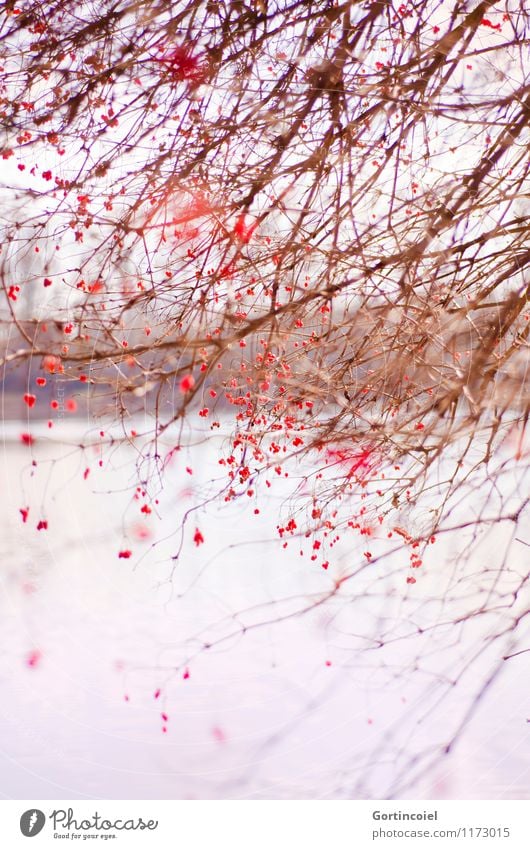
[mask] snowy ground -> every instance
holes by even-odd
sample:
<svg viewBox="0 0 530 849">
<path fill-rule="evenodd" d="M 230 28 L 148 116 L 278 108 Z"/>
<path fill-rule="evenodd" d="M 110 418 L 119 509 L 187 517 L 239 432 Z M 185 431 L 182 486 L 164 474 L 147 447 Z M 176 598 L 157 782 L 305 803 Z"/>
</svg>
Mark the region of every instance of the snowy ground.
<svg viewBox="0 0 530 849">
<path fill-rule="evenodd" d="M 412 636 L 403 604 L 404 583 L 389 570 L 376 594 L 363 578 L 305 615 L 287 616 L 328 591 L 336 578 L 298 555 L 298 545 L 282 551 L 273 533 L 280 501 L 272 497 L 255 517 L 252 503 L 196 511 L 186 521 L 183 551 L 170 581 L 167 557 L 177 551 L 179 524 L 216 467 L 216 447 L 210 442 L 177 455 L 159 505 L 161 516 L 142 517 L 125 490 L 130 477 L 133 448 L 120 449 L 99 469 L 99 449 L 93 448 L 90 463 L 75 450 L 78 424 L 65 423 L 53 433 L 59 441 L 50 447 L 41 438 L 31 450 L 19 442 L 20 425 L 11 424 L 5 433 L 1 466 L 4 510 L 1 535 L 0 656 L 0 793 L 7 798 L 332 798 L 401 796 L 411 798 L 527 798 L 530 792 L 528 654 L 509 660 L 487 690 L 450 754 L 441 756 L 438 747 L 449 739 L 508 643 L 497 642 L 480 655 L 454 688 L 449 679 L 486 645 L 492 619 L 462 627 L 454 624 L 454 611 L 424 602 L 454 566 L 456 540 L 441 541 L 431 571 L 416 587 L 415 623 L 449 622 L 431 638 Z M 467 566 L 472 579 L 460 602 L 465 605 L 505 540 L 502 528 L 474 549 Z M 362 638 L 378 627 L 395 636 L 380 652 Z M 140 538 L 148 527 L 168 537 L 158 549 Z M 513 568 L 524 571 L 527 549 L 515 546 Z M 204 545 L 192 544 L 196 527 L 204 534 Z M 126 545 L 134 553 L 130 559 L 117 558 Z M 37 521 L 46 518 L 49 530 L 36 531 Z M 31 505 L 26 525 L 18 509 Z M 31 477 L 31 451 L 39 464 Z"/>
</svg>

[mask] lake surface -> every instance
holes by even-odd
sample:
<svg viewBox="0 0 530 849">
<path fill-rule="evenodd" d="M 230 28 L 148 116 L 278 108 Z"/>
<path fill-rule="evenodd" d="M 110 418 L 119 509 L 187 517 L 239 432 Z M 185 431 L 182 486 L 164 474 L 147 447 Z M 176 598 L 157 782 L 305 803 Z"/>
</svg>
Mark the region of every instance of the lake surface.
<svg viewBox="0 0 530 849">
<path fill-rule="evenodd" d="M 493 578 L 510 531 L 502 526 L 474 540 L 463 571 L 457 571 L 462 532 L 441 538 L 415 587 L 407 587 L 397 555 L 368 575 L 365 569 L 333 593 L 337 578 L 352 573 L 363 552 L 345 540 L 336 546 L 336 560 L 327 571 L 298 553 L 299 543 L 282 548 L 274 529 L 285 508 L 282 488 L 258 506 L 247 498 L 223 508 L 215 504 L 197 507 L 218 471 L 218 437 L 176 453 L 152 514 L 141 513 L 145 497 L 131 502 L 130 486 L 136 455 L 132 446 L 102 450 L 95 429 L 93 447 L 82 456 L 76 446 L 84 429 L 74 421 L 55 428 L 51 445 L 44 424 L 33 427 L 37 442 L 30 449 L 19 441 L 25 426 L 14 423 L 4 426 L 2 468 L 0 716 L 0 791 L 5 798 L 49 799 L 104 798 L 527 798 L 530 791 L 529 722 L 529 652 L 502 662 L 503 655 L 530 645 L 528 629 L 490 639 L 509 625 L 514 606 L 466 619 L 465 611 L 476 610 L 485 594 L 500 590 Z M 511 543 L 509 566 L 500 580 L 508 591 L 528 569 L 528 547 Z M 169 560 L 179 550 L 181 522 L 188 511 L 179 561 Z M 131 558 L 118 558 L 118 551 L 131 549 Z M 30 506 L 26 524 L 18 510 Z M 48 521 L 48 528 L 36 531 L 38 520 Z M 448 755 L 441 750 L 457 735 Z M 193 543 L 198 528 L 205 542 Z M 528 595 L 516 603 L 528 607 Z"/>
</svg>

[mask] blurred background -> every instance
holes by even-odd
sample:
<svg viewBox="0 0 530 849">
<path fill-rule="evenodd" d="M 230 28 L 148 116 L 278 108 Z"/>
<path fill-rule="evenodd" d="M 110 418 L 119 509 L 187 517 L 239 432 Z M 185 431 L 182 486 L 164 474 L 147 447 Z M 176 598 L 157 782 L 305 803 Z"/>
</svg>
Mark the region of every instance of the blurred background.
<svg viewBox="0 0 530 849">
<path fill-rule="evenodd" d="M 281 489 L 259 504 L 259 516 L 248 498 L 223 507 L 205 504 L 223 436 L 190 436 L 168 464 L 166 485 L 153 514 L 141 513 L 142 498 L 131 500 L 129 488 L 137 454 L 133 445 L 100 438 L 100 426 L 64 416 L 50 433 L 44 422 L 32 425 L 33 445 L 23 444 L 24 422 L 5 421 L 1 467 L 3 492 L 0 636 L 1 725 L 0 790 L 4 798 L 527 798 L 530 787 L 528 676 L 528 653 L 502 660 L 513 648 L 512 620 L 518 601 L 505 602 L 527 568 L 528 550 L 502 523 L 471 539 L 464 571 L 458 559 L 466 543 L 465 530 L 441 535 L 415 586 L 406 586 L 401 554 L 353 574 L 363 554 L 342 541 L 328 570 L 299 555 L 299 540 L 284 549 L 273 533 L 286 495 Z M 337 588 L 338 578 L 354 574 Z M 510 561 L 499 569 L 499 557 Z"/>
</svg>

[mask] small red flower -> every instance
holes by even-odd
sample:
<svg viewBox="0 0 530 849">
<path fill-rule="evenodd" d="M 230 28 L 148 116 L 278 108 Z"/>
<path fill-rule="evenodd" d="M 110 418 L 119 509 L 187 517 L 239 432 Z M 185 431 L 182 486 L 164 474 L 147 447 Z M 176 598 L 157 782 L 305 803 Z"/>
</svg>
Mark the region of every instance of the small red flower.
<svg viewBox="0 0 530 849">
<path fill-rule="evenodd" d="M 34 438 L 31 434 L 27 433 L 22 433 L 20 436 L 21 442 L 25 445 L 30 446 L 34 443 L 35 439 Z"/>
<path fill-rule="evenodd" d="M 37 649 L 35 649 L 28 653 L 26 660 L 26 665 L 31 668 L 35 668 L 39 663 L 42 657 L 42 653 Z"/>
<path fill-rule="evenodd" d="M 44 370 L 50 374 L 62 373 L 63 369 L 59 357 L 52 355 L 48 355 L 43 358 L 42 366 Z"/>
<path fill-rule="evenodd" d="M 38 524 L 37 525 L 37 529 L 38 531 L 43 530 L 47 530 L 48 528 L 48 524 L 47 520 L 39 520 Z"/>
<path fill-rule="evenodd" d="M 75 399 L 71 398 L 66 401 L 66 402 L 65 406 L 67 411 L 70 412 L 76 412 L 77 408 L 77 403 Z"/>
<path fill-rule="evenodd" d="M 500 31 L 501 29 L 501 23 L 493 24 L 491 20 L 484 17 L 481 21 L 481 25 L 487 27 L 491 28 L 491 29 Z"/>
<path fill-rule="evenodd" d="M 179 387 L 180 391 L 184 394 L 192 390 L 195 384 L 195 381 L 193 375 L 189 374 L 184 376 L 180 382 Z"/>
<path fill-rule="evenodd" d="M 29 507 L 25 508 L 20 508 L 19 511 L 21 515 L 23 523 L 26 523 L 28 518 L 29 511 Z"/>
<path fill-rule="evenodd" d="M 246 214 L 241 214 L 237 220 L 233 231 L 235 236 L 241 241 L 246 244 L 248 244 L 257 225 L 256 222 L 248 223 Z"/>
<path fill-rule="evenodd" d="M 200 55 L 193 54 L 189 46 L 178 45 L 159 60 L 166 66 L 171 76 L 174 81 L 188 81 L 196 83 L 202 83 L 206 76 L 206 68 Z"/>
<path fill-rule="evenodd" d="M 132 551 L 130 550 L 120 550 L 118 554 L 119 559 L 129 559 L 132 555 Z"/>
<path fill-rule="evenodd" d="M 202 545 L 200 544 L 204 543 L 204 538 L 202 534 L 198 528 L 197 528 L 194 535 L 193 539 L 196 545 L 197 546 Z"/>
<path fill-rule="evenodd" d="M 23 399 L 26 404 L 29 408 L 33 407 L 36 401 L 36 396 L 35 396 L 31 394 L 28 393 L 24 394 Z"/>
</svg>

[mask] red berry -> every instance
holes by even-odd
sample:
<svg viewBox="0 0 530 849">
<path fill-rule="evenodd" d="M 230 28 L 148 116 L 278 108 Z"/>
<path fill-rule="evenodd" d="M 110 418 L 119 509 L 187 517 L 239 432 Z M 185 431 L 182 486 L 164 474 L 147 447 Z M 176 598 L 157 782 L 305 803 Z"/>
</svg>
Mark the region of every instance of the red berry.
<svg viewBox="0 0 530 849">
<path fill-rule="evenodd" d="M 193 375 L 189 374 L 184 376 L 180 382 L 179 386 L 180 390 L 183 394 L 188 392 L 192 390 L 195 384 L 195 381 Z"/>
</svg>

